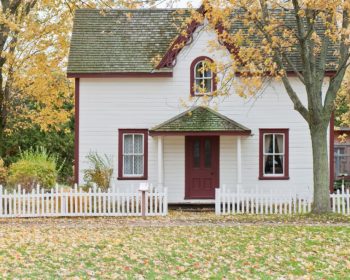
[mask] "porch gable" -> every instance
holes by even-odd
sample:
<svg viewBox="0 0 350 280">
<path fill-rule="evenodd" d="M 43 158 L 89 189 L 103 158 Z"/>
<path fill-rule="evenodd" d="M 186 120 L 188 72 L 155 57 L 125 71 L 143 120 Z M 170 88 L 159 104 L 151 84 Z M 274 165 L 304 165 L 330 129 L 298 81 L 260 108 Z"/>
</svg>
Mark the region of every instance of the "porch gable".
<svg viewBox="0 0 350 280">
<path fill-rule="evenodd" d="M 189 135 L 194 132 L 197 135 L 203 134 L 210 135 L 250 135 L 252 130 L 207 107 L 197 106 L 182 113 L 150 129 L 149 132 L 151 136 L 162 135 Z"/>
</svg>

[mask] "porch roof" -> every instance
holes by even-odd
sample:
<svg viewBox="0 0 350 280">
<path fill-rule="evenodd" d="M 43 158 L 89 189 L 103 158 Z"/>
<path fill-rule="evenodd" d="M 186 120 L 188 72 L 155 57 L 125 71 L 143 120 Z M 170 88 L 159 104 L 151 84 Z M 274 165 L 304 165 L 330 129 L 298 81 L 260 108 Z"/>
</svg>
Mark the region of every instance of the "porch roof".
<svg viewBox="0 0 350 280">
<path fill-rule="evenodd" d="M 154 127 L 149 130 L 151 136 L 162 135 L 248 135 L 252 134 L 250 129 L 219 113 L 207 107 L 198 106 L 190 109 Z"/>
</svg>

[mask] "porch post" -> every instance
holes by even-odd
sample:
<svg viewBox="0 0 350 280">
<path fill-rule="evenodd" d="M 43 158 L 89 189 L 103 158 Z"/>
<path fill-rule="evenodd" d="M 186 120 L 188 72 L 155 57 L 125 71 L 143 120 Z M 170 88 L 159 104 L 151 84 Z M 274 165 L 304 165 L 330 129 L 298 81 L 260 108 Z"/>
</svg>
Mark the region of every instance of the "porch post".
<svg viewBox="0 0 350 280">
<path fill-rule="evenodd" d="M 162 136 L 158 136 L 157 143 L 158 141 L 158 186 L 161 190 L 164 186 L 164 165 L 163 148 L 163 138 Z"/>
<path fill-rule="evenodd" d="M 237 191 L 238 193 L 241 189 L 242 183 L 242 163 L 241 146 L 241 138 L 239 135 L 236 140 L 236 144 L 237 166 Z"/>
</svg>

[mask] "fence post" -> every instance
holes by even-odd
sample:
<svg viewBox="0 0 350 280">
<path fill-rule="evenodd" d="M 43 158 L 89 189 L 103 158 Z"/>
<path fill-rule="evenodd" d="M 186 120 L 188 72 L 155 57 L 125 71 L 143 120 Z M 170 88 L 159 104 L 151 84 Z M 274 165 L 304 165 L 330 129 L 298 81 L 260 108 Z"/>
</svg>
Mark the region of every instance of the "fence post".
<svg viewBox="0 0 350 280">
<path fill-rule="evenodd" d="M 146 215 L 146 192 L 145 190 L 141 190 L 141 213 L 142 217 L 145 217 Z"/>
<path fill-rule="evenodd" d="M 346 196 L 344 197 L 344 201 L 346 198 L 346 202 L 345 204 L 347 208 L 346 214 L 350 215 L 348 214 L 350 214 L 350 196 L 349 189 L 347 189 L 346 192 Z"/>
<path fill-rule="evenodd" d="M 163 187 L 163 193 L 164 197 L 163 202 L 164 203 L 163 208 L 164 209 L 163 212 L 164 212 L 163 215 L 167 215 L 168 213 L 168 189 L 167 187 Z"/>
<path fill-rule="evenodd" d="M 4 186 L 0 185 L 0 216 L 4 215 L 3 214 L 3 208 L 2 204 L 3 200 L 3 187 Z"/>
<path fill-rule="evenodd" d="M 146 183 L 141 183 L 139 187 L 139 191 L 141 192 L 141 213 L 142 217 L 145 217 L 146 215 L 146 190 L 147 192 L 150 188 L 148 184 Z M 152 196 L 149 198 L 152 199 Z"/>
<path fill-rule="evenodd" d="M 220 211 L 221 213 L 220 208 L 220 188 L 216 188 L 215 191 L 215 211 L 216 215 L 220 215 L 221 214 Z"/>
<path fill-rule="evenodd" d="M 61 197 L 61 208 L 60 206 L 61 210 L 60 208 L 61 213 L 59 214 L 64 215 L 65 215 L 66 211 L 66 201 L 67 197 L 66 197 L 63 189 L 62 187 L 60 191 Z"/>
</svg>

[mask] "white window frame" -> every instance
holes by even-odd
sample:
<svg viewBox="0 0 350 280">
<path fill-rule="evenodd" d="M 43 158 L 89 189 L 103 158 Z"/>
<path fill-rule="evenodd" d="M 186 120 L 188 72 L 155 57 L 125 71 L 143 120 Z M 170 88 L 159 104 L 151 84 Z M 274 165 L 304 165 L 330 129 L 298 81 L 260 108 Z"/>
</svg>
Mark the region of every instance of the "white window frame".
<svg viewBox="0 0 350 280">
<path fill-rule="evenodd" d="M 263 175 L 267 177 L 281 177 L 285 176 L 285 172 L 286 164 L 285 165 L 286 159 L 286 155 L 285 146 L 286 148 L 285 141 L 286 141 L 285 137 L 285 133 L 275 132 L 270 132 L 266 133 L 263 133 Z M 275 173 L 275 166 L 273 163 L 273 173 L 265 173 L 265 163 L 266 165 L 265 157 L 267 156 L 277 156 L 283 156 L 283 173 Z M 283 149 L 283 153 L 275 153 L 275 136 L 278 135 L 282 135 L 283 139 L 283 143 L 282 145 Z M 273 140 L 272 138 L 273 144 L 273 152 L 271 153 L 266 153 L 265 140 L 265 136 L 267 135 L 273 135 Z"/>
<path fill-rule="evenodd" d="M 123 177 L 129 178 L 134 178 L 143 177 L 145 173 L 145 156 L 144 137 L 145 137 L 143 133 L 123 133 L 122 149 L 123 155 L 122 154 L 123 166 Z M 134 157 L 136 156 L 142 156 L 143 166 L 143 170 L 142 174 L 135 174 L 134 171 Z M 141 135 L 142 137 L 142 153 L 135 153 L 134 150 L 135 147 L 134 146 L 135 140 L 134 142 L 135 135 Z M 126 174 L 125 171 L 125 156 L 132 156 L 133 160 L 132 165 L 133 173 L 131 174 Z M 131 135 L 133 144 L 132 146 L 133 148 L 133 152 L 131 153 L 125 153 L 125 146 L 124 144 L 125 140 L 125 136 L 129 136 L 127 135 Z"/>
<path fill-rule="evenodd" d="M 209 77 L 204 77 L 204 71 L 198 71 L 201 73 L 201 77 L 197 77 L 197 66 L 201 63 L 206 63 L 207 65 L 208 61 L 206 60 L 201 60 L 196 63 L 193 69 L 194 73 L 194 85 L 195 89 L 194 94 L 196 95 L 211 94 L 209 93 L 213 92 L 213 83 L 214 85 L 213 76 L 213 71 L 210 70 L 211 74 L 211 76 Z M 211 80 L 211 86 L 210 90 L 206 92 L 202 92 L 198 91 L 197 80 L 201 80 L 200 84 L 205 80 Z"/>
</svg>

